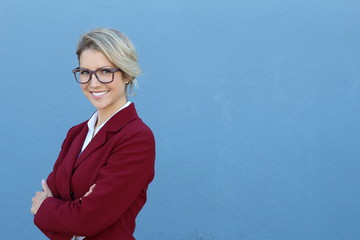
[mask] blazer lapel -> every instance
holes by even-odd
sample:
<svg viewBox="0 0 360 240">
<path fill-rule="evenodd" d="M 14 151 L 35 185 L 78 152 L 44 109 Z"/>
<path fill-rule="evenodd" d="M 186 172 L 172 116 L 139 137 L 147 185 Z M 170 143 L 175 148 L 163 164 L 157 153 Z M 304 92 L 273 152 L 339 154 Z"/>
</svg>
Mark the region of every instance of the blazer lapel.
<svg viewBox="0 0 360 240">
<path fill-rule="evenodd" d="M 78 168 L 76 167 L 88 156 L 94 151 L 98 148 L 102 146 L 106 141 L 106 132 L 102 131 L 101 130 L 103 129 L 100 129 L 100 130 L 91 141 L 81 154 L 79 156 L 77 160 L 76 161 L 74 168 Z"/>
<path fill-rule="evenodd" d="M 138 116 L 133 102 L 130 105 L 119 112 L 112 117 L 100 130 L 90 142 L 89 144 L 80 155 L 77 160 L 75 164 L 74 169 L 80 164 L 93 152 L 105 144 L 111 136 L 121 130 L 125 125 L 134 120 L 138 118 Z"/>
</svg>

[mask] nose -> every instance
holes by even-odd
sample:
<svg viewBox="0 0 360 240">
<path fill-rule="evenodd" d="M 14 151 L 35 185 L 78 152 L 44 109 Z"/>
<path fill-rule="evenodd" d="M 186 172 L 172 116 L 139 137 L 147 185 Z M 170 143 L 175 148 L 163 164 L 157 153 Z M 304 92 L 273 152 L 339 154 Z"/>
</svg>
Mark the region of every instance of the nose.
<svg viewBox="0 0 360 240">
<path fill-rule="evenodd" d="M 98 80 L 95 74 L 94 73 L 91 75 L 90 82 L 90 86 L 94 88 L 101 86 L 102 83 L 98 81 Z"/>
</svg>

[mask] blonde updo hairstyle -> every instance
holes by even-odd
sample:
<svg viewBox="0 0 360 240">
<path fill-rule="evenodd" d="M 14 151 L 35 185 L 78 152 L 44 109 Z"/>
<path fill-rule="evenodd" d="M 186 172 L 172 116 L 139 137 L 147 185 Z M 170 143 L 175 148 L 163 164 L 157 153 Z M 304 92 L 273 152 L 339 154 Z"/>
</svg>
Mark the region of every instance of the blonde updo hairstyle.
<svg viewBox="0 0 360 240">
<path fill-rule="evenodd" d="M 103 28 L 97 28 L 86 33 L 80 36 L 78 44 L 76 53 L 79 60 L 81 54 L 84 50 L 89 49 L 94 49 L 102 53 L 117 67 L 121 69 L 124 78 L 127 83 L 126 86 L 126 91 L 132 95 L 133 93 L 133 86 L 137 87 L 138 85 L 136 78 L 138 76 L 142 73 L 139 65 L 135 48 L 131 41 L 127 38 L 125 34 L 113 29 Z"/>
</svg>

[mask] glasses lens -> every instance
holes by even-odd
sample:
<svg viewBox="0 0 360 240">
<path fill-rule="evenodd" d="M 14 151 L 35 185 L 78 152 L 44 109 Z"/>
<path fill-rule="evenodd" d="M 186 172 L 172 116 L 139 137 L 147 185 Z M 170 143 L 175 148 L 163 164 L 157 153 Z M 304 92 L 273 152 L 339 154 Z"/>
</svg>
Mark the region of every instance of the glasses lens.
<svg viewBox="0 0 360 240">
<path fill-rule="evenodd" d="M 104 83 L 107 83 L 112 82 L 113 78 L 113 72 L 109 69 L 101 69 L 96 72 L 99 82 L 100 81 Z"/>
<path fill-rule="evenodd" d="M 87 71 L 79 70 L 74 72 L 76 80 L 80 83 L 85 83 L 89 81 L 91 74 Z"/>
</svg>

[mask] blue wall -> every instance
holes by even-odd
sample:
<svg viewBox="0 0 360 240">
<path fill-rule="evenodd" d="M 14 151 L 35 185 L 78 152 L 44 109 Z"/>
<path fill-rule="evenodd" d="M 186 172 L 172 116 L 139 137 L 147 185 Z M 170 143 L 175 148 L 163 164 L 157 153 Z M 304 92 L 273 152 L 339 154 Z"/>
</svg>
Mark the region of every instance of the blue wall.
<svg viewBox="0 0 360 240">
<path fill-rule="evenodd" d="M 80 34 L 95 27 L 105 26 L 119 29 L 127 34 L 137 46 L 144 73 L 139 79 L 140 87 L 134 100 L 143 119 L 154 131 L 157 141 L 157 176 L 150 188 L 148 203 L 139 217 L 136 236 L 140 240 L 360 240 L 360 162 L 360 2 L 356 0 L 272 0 L 177 1 L 165 0 L 49 1 L 1 0 L 0 5 L 0 39 L 1 109 L 0 146 L 1 166 L 0 231 L 1 239 L 45 239 L 32 223 L 32 216 L 29 211 L 33 193 L 40 189 L 40 181 L 50 172 L 65 134 L 70 127 L 88 118 L 94 110 L 82 94 L 71 73 L 71 69 L 77 66 L 75 46 Z"/>
</svg>

